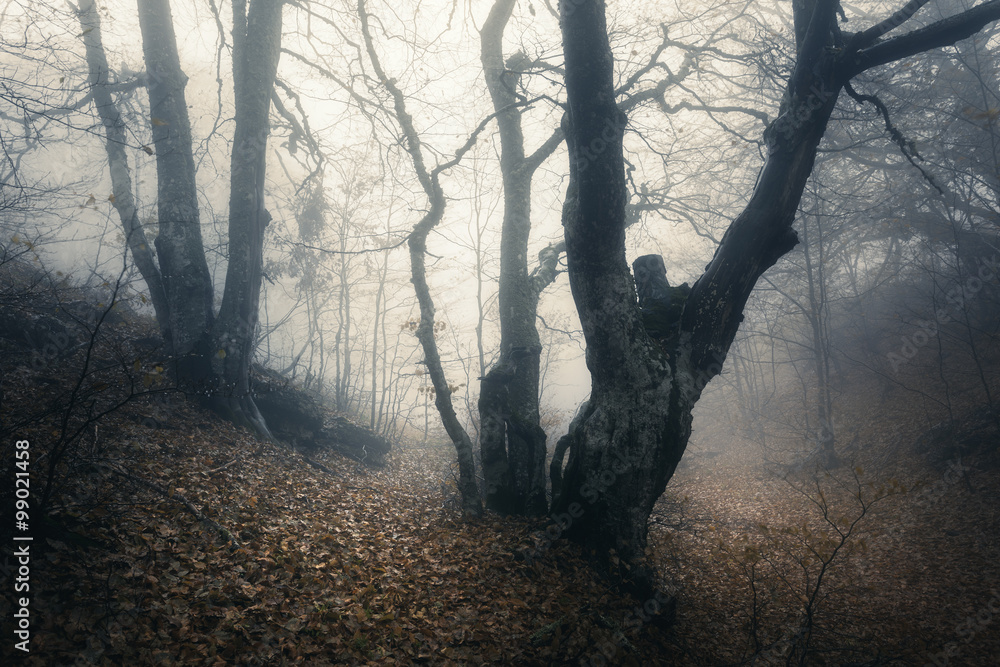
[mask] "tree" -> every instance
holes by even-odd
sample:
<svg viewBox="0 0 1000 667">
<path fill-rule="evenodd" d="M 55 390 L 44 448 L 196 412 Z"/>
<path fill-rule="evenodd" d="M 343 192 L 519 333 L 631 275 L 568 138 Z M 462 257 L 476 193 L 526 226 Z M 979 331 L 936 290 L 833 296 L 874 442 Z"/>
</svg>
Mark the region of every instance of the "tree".
<svg viewBox="0 0 1000 667">
<path fill-rule="evenodd" d="M 521 119 L 523 105 L 517 92 L 518 80 L 525 70 L 536 65 L 520 52 L 504 62 L 502 46 L 504 32 L 517 0 L 497 0 L 481 30 L 481 59 L 497 122 L 501 151 L 504 206 L 502 226 L 499 284 L 499 316 L 501 335 L 499 359 L 482 379 L 479 400 L 481 452 L 487 508 L 505 513 L 522 514 L 543 514 L 547 506 L 545 477 L 546 435 L 539 423 L 539 370 L 542 348 L 536 326 L 538 302 L 542 290 L 554 280 L 562 244 L 544 249 L 540 255 L 538 267 L 529 275 L 527 260 L 529 235 L 531 230 L 531 184 L 534 173 L 562 142 L 562 130 L 557 128 L 530 156 L 526 154 Z"/>
<path fill-rule="evenodd" d="M 211 364 L 206 363 L 213 346 L 208 337 L 214 319 L 212 282 L 203 248 L 190 124 L 184 90 L 187 80 L 180 67 L 169 0 L 139 0 L 140 25 L 148 78 L 147 85 L 157 172 L 157 216 L 159 231 L 155 243 L 165 296 L 166 322 L 159 323 L 175 360 L 179 384 L 190 389 L 206 387 Z"/>
<path fill-rule="evenodd" d="M 568 0 L 561 4 L 561 26 L 565 53 L 567 97 L 566 136 L 571 162 L 564 220 L 569 278 L 587 344 L 587 361 L 592 377 L 591 400 L 572 433 L 562 490 L 552 508 L 563 531 L 590 551 L 604 570 L 632 592 L 646 596 L 654 587 L 654 574 L 645 559 L 648 516 L 680 460 L 690 436 L 692 410 L 706 383 L 720 372 L 741 321 L 748 298 L 759 277 L 798 242 L 791 227 L 821 140 L 841 91 L 861 72 L 969 37 L 1000 16 L 1000 0 L 992 0 L 972 9 L 893 38 L 882 37 L 908 21 L 928 0 L 913 0 L 887 19 L 856 33 L 842 32 L 837 20 L 840 4 L 837 0 L 798 0 L 793 3 L 796 56 L 777 118 L 770 122 L 763 136 L 767 157 L 746 208 L 731 223 L 706 270 L 695 283 L 683 309 L 676 345 L 664 350 L 644 329 L 624 251 L 627 195 L 622 144 L 627 119 L 616 103 L 613 65 L 603 0 Z"/>
<path fill-rule="evenodd" d="M 522 80 L 529 74 L 561 74 L 561 68 L 530 57 L 521 49 L 504 59 L 502 41 L 517 0 L 496 0 L 481 30 L 481 60 L 497 123 L 504 202 L 498 294 L 501 339 L 499 359 L 482 379 L 479 402 L 481 433 L 480 439 L 487 507 L 504 513 L 541 514 L 545 507 L 545 432 L 539 421 L 539 390 L 541 346 L 536 324 L 540 294 L 557 278 L 559 261 L 565 249 L 564 243 L 551 244 L 539 252 L 537 265 L 528 273 L 528 242 L 531 229 L 532 178 L 542 164 L 563 142 L 563 128 L 558 127 L 528 155 L 521 123 L 533 103 Z M 619 106 L 625 111 L 648 105 L 667 115 L 686 110 L 726 113 L 747 113 L 742 107 L 708 105 L 686 99 L 673 106 L 666 98 L 694 72 L 697 57 L 727 60 L 733 56 L 717 45 L 731 34 L 718 29 L 690 44 L 670 38 L 666 29 L 659 25 L 652 31 L 639 30 L 627 37 L 634 44 L 651 41 L 648 54 L 633 48 L 628 65 L 629 73 L 616 92 L 624 97 Z M 642 201 L 629 209 L 629 225 L 639 220 L 643 211 L 683 210 L 668 195 L 669 186 L 651 194 L 643 185 Z M 683 52 L 682 64 L 675 71 L 668 66 L 667 49 Z"/>
<path fill-rule="evenodd" d="M 272 94 L 280 55 L 283 0 L 234 0 L 232 4 L 233 18 L 233 41 L 232 54 L 235 101 L 234 148 L 230 161 L 229 247 L 225 289 L 212 334 L 216 346 L 211 357 L 215 362 L 214 372 L 221 385 L 215 392 L 216 407 L 238 421 L 245 419 L 259 428 L 264 423 L 253 403 L 250 392 L 249 371 L 253 355 L 263 271 L 263 246 L 265 229 L 272 217 L 264 205 L 267 142 Z"/>
<path fill-rule="evenodd" d="M 790 335 L 785 338 L 785 346 L 791 350 L 790 361 L 802 385 L 803 400 L 810 408 L 805 410 L 804 436 L 813 446 L 806 459 L 799 462 L 800 466 L 819 466 L 834 468 L 841 464 L 836 452 L 838 433 L 835 422 L 835 399 L 833 385 L 834 358 L 831 337 L 831 303 L 837 277 L 836 268 L 854 236 L 860 223 L 846 215 L 838 216 L 825 210 L 824 199 L 818 192 L 818 184 L 814 182 L 806 196 L 805 211 L 801 216 L 801 252 L 785 257 L 787 269 L 778 281 L 772 275 L 761 278 L 780 296 L 798 323 L 793 325 Z M 799 371 L 797 361 L 800 354 L 806 355 L 811 372 L 804 374 Z M 815 427 L 809 417 L 810 411 L 815 412 Z M 840 207 L 848 196 L 840 192 Z M 781 318 L 778 313 L 771 318 Z"/>
<path fill-rule="evenodd" d="M 250 396 L 249 377 L 262 276 L 264 231 L 270 217 L 263 205 L 265 164 L 270 104 L 280 49 L 282 1 L 278 0 L 236 0 L 233 4 L 233 73 L 236 115 L 230 176 L 229 245 L 226 285 L 218 315 L 214 313 L 214 291 L 202 239 L 191 131 L 184 91 L 187 79 L 181 69 L 169 0 L 138 0 L 157 172 L 157 213 L 159 232 L 155 240 L 157 267 L 138 221 L 131 190 L 124 129 L 106 84 L 108 69 L 100 39 L 100 25 L 93 1 L 87 0 L 79 7 L 95 103 L 104 124 L 114 189 L 114 198 L 132 254 L 149 288 L 160 326 L 173 358 L 178 385 L 185 391 L 207 395 L 215 408 L 237 423 L 244 423 L 267 435 L 267 429 Z"/>
<path fill-rule="evenodd" d="M 100 16 L 94 0 L 81 0 L 78 12 L 85 48 L 94 106 L 104 127 L 106 140 L 105 145 L 112 182 L 112 202 L 123 228 L 128 249 L 147 287 L 157 320 L 164 338 L 169 336 L 170 309 L 160 270 L 140 219 L 133 191 L 130 166 L 126 149 L 129 145 L 126 126 L 114 101 L 110 87 L 110 69 L 103 44 Z"/>
<path fill-rule="evenodd" d="M 451 397 L 453 392 L 444 372 L 435 335 L 439 330 L 435 325 L 435 306 L 427 280 L 425 259 L 428 235 L 444 216 L 446 200 L 439 178 L 442 172 L 456 165 L 474 144 L 485 123 L 481 123 L 452 159 L 428 169 L 425 159 L 423 145 L 412 118 L 406 107 L 406 98 L 394 79 L 387 76 L 375 48 L 365 0 L 358 0 L 357 8 L 366 52 L 378 82 L 391 96 L 394 116 L 399 125 L 418 180 L 428 201 L 428 210 L 415 225 L 407 241 L 410 256 L 411 276 L 419 307 L 420 317 L 415 333 L 422 346 L 427 373 L 431 380 L 435 403 L 445 429 L 456 449 L 459 469 L 459 489 L 461 496 L 463 514 L 468 517 L 476 517 L 482 514 L 482 505 L 476 480 L 472 443 L 466 430 L 458 420 Z"/>
</svg>

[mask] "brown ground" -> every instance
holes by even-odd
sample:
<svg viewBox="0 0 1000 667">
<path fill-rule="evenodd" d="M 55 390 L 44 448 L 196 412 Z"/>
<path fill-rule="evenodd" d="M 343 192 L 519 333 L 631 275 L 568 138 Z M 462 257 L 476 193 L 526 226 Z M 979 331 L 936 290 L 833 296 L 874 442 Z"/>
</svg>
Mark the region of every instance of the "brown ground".
<svg viewBox="0 0 1000 667">
<path fill-rule="evenodd" d="M 641 603 L 617 596 L 587 567 L 574 546 L 559 542 L 531 564 L 522 558 L 540 524 L 492 517 L 475 524 L 460 523 L 451 488 L 441 482 L 450 457 L 448 448 L 401 445 L 387 470 L 373 471 L 333 454 L 315 456 L 326 472 L 289 450 L 263 446 L 204 411 L 173 401 L 156 405 L 157 423 L 147 420 L 152 408 L 141 401 L 121 409 L 82 442 L 53 525 L 34 543 L 31 576 L 32 650 L 26 664 L 219 664 L 573 664 L 694 665 L 779 664 L 808 637 L 810 651 L 806 664 L 994 665 L 1000 653 L 1000 560 L 996 503 L 1000 481 L 995 453 L 962 458 L 963 475 L 910 450 L 925 423 L 898 418 L 908 401 L 884 402 L 875 388 L 854 387 L 842 410 L 860 429 L 853 461 L 830 478 L 801 475 L 787 481 L 762 469 L 760 445 L 739 440 L 725 423 L 701 426 L 658 511 L 650 551 L 679 601 L 676 625 L 670 629 L 641 611 Z M 7 375 L 5 411 L 24 409 L 44 394 L 32 372 Z M 24 431 L 38 457 L 53 437 L 50 423 Z M 236 537 L 232 543 L 185 510 L 180 497 Z M 46 467 L 44 459 L 35 458 L 33 485 Z M 1 654 L 12 653 L 10 633 L 6 631 Z M 153 481 L 172 498 L 145 485 Z M 851 534 L 842 544 L 836 528 Z"/>
</svg>

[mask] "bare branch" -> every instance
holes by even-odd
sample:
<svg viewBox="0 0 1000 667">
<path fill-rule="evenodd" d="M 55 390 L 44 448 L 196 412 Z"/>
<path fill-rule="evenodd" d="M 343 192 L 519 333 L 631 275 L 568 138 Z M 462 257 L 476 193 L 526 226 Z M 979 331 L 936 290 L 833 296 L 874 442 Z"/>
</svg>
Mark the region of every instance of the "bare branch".
<svg viewBox="0 0 1000 667">
<path fill-rule="evenodd" d="M 852 56 L 853 61 L 848 64 L 848 78 L 875 67 L 889 63 L 936 48 L 952 45 L 956 42 L 974 35 L 989 23 L 1000 19 L 1000 0 L 990 0 L 974 8 L 895 38 L 880 42 L 861 50 Z"/>
<path fill-rule="evenodd" d="M 849 47 L 859 49 L 869 46 L 881 36 L 893 30 L 905 22 L 931 0 L 912 0 L 902 8 L 880 23 L 854 35 L 851 39 Z"/>
</svg>

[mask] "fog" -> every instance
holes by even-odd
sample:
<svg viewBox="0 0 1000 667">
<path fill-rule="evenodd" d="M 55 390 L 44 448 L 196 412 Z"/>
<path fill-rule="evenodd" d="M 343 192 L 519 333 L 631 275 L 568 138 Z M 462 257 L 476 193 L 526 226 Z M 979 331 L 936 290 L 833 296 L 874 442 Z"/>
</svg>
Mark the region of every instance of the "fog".
<svg viewBox="0 0 1000 667">
<path fill-rule="evenodd" d="M 999 575 L 996 518 L 1000 304 L 1000 155 L 997 2 L 536 2 L 322 3 L 293 0 L 82 2 L 6 0 L 0 6 L 0 381 L 6 476 L 30 459 L 31 517 L 52 564 L 98 561 L 130 572 L 94 637 L 51 638 L 72 624 L 69 583 L 33 581 L 31 641 L 37 665 L 67 658 L 103 664 L 455 663 L 564 664 L 989 664 L 1000 648 L 997 624 L 981 620 Z M 188 631 L 202 639 L 225 626 L 225 637 L 184 653 L 154 584 L 206 560 L 238 577 L 223 597 L 246 585 L 274 599 L 279 565 L 336 570 L 323 585 L 297 580 L 303 607 L 280 612 L 302 623 L 287 636 L 246 601 Z M 518 648 L 504 647 L 500 619 L 460 597 L 422 598 L 441 576 L 450 592 L 462 589 L 452 557 L 480 573 L 468 588 L 505 590 Z M 426 549 L 411 588 L 388 575 L 414 544 Z M 185 555 L 177 568 L 131 551 L 135 539 Z M 88 583 L 74 599 L 80 618 L 93 618 L 98 593 Z M 615 597 L 613 620 L 585 611 L 605 590 Z M 189 584 L 170 594 L 187 606 L 209 594 Z M 13 554 L 17 532 L 4 528 L 5 554 Z M 634 601 L 657 609 L 623 618 Z M 532 576 L 546 599 L 519 588 Z M 302 506 L 315 523 L 293 527 Z M 297 556 L 274 556 L 294 542 Z"/>
</svg>

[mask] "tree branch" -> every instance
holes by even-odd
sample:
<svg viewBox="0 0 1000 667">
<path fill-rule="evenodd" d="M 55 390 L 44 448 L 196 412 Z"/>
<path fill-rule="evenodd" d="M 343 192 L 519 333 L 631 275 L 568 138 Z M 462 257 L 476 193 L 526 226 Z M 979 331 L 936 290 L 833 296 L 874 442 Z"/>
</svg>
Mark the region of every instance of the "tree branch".
<svg viewBox="0 0 1000 667">
<path fill-rule="evenodd" d="M 932 49 L 951 45 L 956 42 L 974 35 L 989 23 L 1000 19 L 1000 0 L 990 0 L 974 8 L 898 37 L 877 43 L 854 54 L 853 61 L 848 64 L 847 79 L 871 68 L 890 63 Z"/>
<path fill-rule="evenodd" d="M 554 131 L 550 137 L 537 148 L 535 152 L 525 158 L 522 168 L 528 171 L 528 173 L 533 173 L 547 158 L 551 156 L 564 140 L 564 134 L 562 128 L 560 127 Z"/>
<path fill-rule="evenodd" d="M 893 141 L 899 147 L 902 154 L 941 195 L 945 194 L 943 190 L 934 180 L 932 176 L 916 163 L 915 158 L 921 158 L 919 154 L 914 150 L 912 142 L 908 142 L 905 137 L 892 122 L 887 107 L 877 96 L 858 93 L 849 82 L 845 84 L 845 91 L 859 103 L 869 103 L 873 105 L 884 120 L 886 129 Z"/>
<path fill-rule="evenodd" d="M 543 290 L 555 280 L 559 273 L 558 268 L 559 257 L 565 252 L 566 246 L 565 241 L 561 241 L 554 245 L 549 245 L 538 253 L 539 261 L 538 265 L 532 272 L 530 277 L 533 288 L 536 294 L 540 294 Z"/>
<path fill-rule="evenodd" d="M 886 19 L 878 24 L 855 34 L 849 42 L 849 48 L 859 49 L 870 46 L 873 42 L 883 35 L 891 31 L 905 22 L 931 0 L 911 0 L 909 3 Z"/>
</svg>

